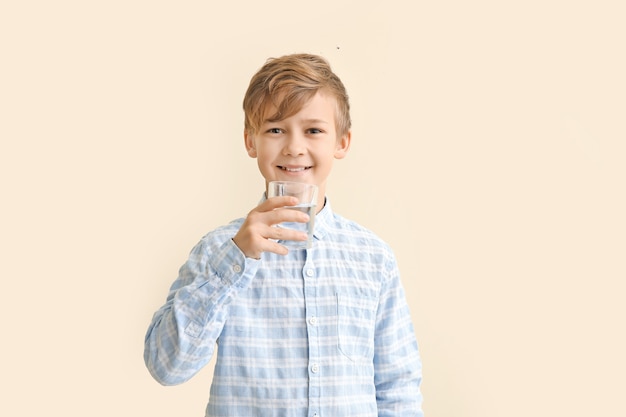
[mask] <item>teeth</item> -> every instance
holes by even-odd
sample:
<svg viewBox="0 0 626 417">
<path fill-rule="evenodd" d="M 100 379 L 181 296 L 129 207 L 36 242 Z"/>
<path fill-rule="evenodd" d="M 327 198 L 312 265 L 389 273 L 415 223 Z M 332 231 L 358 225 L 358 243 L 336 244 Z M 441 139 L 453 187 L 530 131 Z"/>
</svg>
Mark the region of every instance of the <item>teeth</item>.
<svg viewBox="0 0 626 417">
<path fill-rule="evenodd" d="M 298 172 L 303 171 L 308 168 L 306 167 L 295 168 L 281 167 L 282 169 L 287 171 L 290 172 Z"/>
</svg>

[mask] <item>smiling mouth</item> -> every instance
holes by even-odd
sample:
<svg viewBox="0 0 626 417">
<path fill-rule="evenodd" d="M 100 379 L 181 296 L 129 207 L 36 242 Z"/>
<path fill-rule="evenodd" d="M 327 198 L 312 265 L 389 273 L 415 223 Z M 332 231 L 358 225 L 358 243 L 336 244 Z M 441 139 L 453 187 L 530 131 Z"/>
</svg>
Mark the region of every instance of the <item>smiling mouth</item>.
<svg viewBox="0 0 626 417">
<path fill-rule="evenodd" d="M 313 167 L 312 166 L 300 167 L 292 167 L 278 166 L 278 168 L 284 171 L 291 172 L 301 172 L 309 169 Z"/>
</svg>

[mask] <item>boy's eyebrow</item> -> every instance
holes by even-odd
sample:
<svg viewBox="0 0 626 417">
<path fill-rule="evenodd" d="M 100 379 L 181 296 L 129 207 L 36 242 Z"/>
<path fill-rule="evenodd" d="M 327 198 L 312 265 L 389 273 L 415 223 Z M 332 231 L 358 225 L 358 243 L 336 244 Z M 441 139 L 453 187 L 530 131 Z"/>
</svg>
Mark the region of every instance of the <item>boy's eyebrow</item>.
<svg viewBox="0 0 626 417">
<path fill-rule="evenodd" d="M 314 119 L 307 119 L 303 120 L 303 122 L 310 123 L 323 123 L 328 124 L 329 122 L 325 120 L 321 119 L 317 119 L 313 118 Z"/>
<path fill-rule="evenodd" d="M 306 119 L 302 120 L 302 123 L 315 124 L 323 123 L 324 124 L 330 124 L 330 122 L 323 119 L 320 119 L 312 118 L 310 119 Z M 265 119 L 262 121 L 262 125 L 267 124 L 271 124 L 280 122 L 283 120 L 269 119 Z"/>
</svg>

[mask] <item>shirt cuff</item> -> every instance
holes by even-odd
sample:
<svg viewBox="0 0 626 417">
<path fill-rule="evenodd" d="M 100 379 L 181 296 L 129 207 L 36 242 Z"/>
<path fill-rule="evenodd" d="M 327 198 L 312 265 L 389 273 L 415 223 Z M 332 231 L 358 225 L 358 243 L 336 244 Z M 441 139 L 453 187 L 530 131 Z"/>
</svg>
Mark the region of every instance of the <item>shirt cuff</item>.
<svg viewBox="0 0 626 417">
<path fill-rule="evenodd" d="M 257 271 L 261 261 L 259 260 L 246 257 L 232 239 L 228 239 L 221 247 L 217 256 L 213 256 L 209 261 L 210 266 L 222 280 L 223 284 L 231 285 L 240 288 L 246 287 L 251 281 Z"/>
</svg>

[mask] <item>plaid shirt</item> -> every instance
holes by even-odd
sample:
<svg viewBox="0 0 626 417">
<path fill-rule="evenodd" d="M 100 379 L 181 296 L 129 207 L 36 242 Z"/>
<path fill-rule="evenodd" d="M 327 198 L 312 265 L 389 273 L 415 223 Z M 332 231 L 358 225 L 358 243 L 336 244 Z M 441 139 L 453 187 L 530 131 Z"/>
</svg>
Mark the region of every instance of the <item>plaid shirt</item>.
<svg viewBox="0 0 626 417">
<path fill-rule="evenodd" d="M 246 258 L 232 240 L 244 220 L 239 219 L 208 234 L 195 246 L 171 288 L 165 304 L 155 314 L 146 335 L 144 356 L 147 367 L 155 379 L 165 385 L 179 384 L 189 379 L 208 363 L 217 347 L 217 358 L 206 416 L 235 417 L 277 416 L 294 417 L 327 417 L 422 416 L 421 375 L 421 360 L 395 258 L 390 248 L 370 231 L 334 213 L 328 202 L 315 219 L 313 248 L 306 250 L 292 250 L 285 256 L 264 252 L 260 260 Z"/>
</svg>

